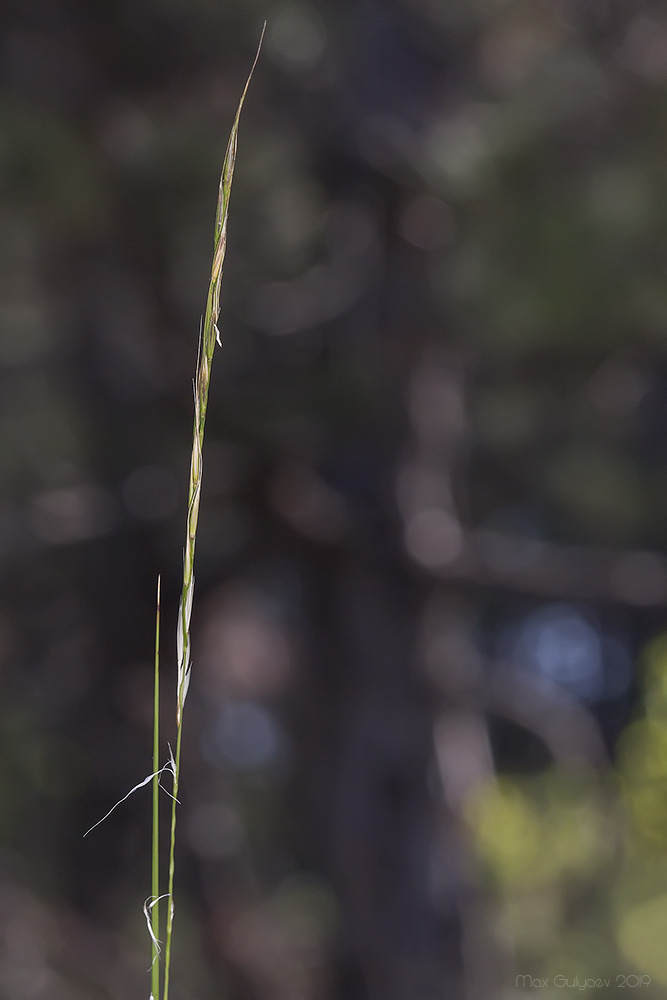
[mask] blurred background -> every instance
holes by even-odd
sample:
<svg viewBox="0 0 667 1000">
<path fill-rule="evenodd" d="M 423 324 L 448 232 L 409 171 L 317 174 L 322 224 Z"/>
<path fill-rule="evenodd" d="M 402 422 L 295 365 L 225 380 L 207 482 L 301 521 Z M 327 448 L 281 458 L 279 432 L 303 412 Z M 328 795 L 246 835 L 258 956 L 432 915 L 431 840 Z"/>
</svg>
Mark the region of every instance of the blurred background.
<svg viewBox="0 0 667 1000">
<path fill-rule="evenodd" d="M 174 737 L 175 625 L 181 573 L 198 325 L 207 292 L 219 171 L 235 109 L 266 17 L 268 31 L 241 125 L 209 416 L 197 561 L 193 673 L 185 720 L 177 873 L 173 1000 L 513 1000 L 534 990 L 550 997 L 632 989 L 651 1000 L 667 996 L 667 10 L 658 0 L 3 0 L 0 28 L 0 992 L 5 1000 L 124 1000 L 148 996 L 149 943 L 141 907 L 150 890 L 150 791 L 140 790 L 84 840 L 81 835 L 151 769 L 152 660 L 156 575 L 163 579 L 163 745 Z"/>
</svg>

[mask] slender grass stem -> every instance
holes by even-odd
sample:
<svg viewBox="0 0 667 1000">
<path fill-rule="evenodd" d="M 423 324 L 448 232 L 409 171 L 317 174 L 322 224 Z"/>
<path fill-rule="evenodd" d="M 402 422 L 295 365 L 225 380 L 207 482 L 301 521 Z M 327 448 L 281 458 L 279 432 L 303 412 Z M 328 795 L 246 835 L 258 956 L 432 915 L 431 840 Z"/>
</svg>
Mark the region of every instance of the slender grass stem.
<svg viewBox="0 0 667 1000">
<path fill-rule="evenodd" d="M 169 855 L 168 902 L 163 1000 L 168 1000 L 174 908 L 173 892 L 175 867 L 176 811 L 180 773 L 183 709 L 190 679 L 191 662 L 190 622 L 194 592 L 194 561 L 203 468 L 202 458 L 211 369 L 216 342 L 219 342 L 218 320 L 220 291 L 226 247 L 229 204 L 237 147 L 238 126 L 243 105 L 261 48 L 265 25 L 260 40 L 256 56 L 241 97 L 231 131 L 221 173 L 214 231 L 214 252 L 205 314 L 201 331 L 194 389 L 194 422 L 189 484 L 187 522 L 183 564 L 183 580 L 177 631 L 178 676 L 177 681 L 177 732 Z"/>
<path fill-rule="evenodd" d="M 169 992 L 173 919 L 174 913 L 173 892 L 175 868 L 176 812 L 180 767 L 182 732 L 182 726 L 178 726 L 175 759 L 172 808 L 171 813 L 171 824 L 167 897 L 168 903 L 166 942 L 165 953 L 164 984 L 163 1000 L 167 1000 Z"/>
<path fill-rule="evenodd" d="M 159 669 L 160 643 L 160 576 L 158 576 L 157 587 L 154 680 L 153 752 L 152 811 L 152 848 L 151 895 L 153 900 L 157 900 L 159 893 L 159 774 Z M 151 908 L 151 922 L 153 934 L 152 942 L 151 995 L 152 1000 L 159 1000 L 160 992 L 160 971 L 158 945 L 159 933 L 159 908 L 157 904 Z"/>
</svg>

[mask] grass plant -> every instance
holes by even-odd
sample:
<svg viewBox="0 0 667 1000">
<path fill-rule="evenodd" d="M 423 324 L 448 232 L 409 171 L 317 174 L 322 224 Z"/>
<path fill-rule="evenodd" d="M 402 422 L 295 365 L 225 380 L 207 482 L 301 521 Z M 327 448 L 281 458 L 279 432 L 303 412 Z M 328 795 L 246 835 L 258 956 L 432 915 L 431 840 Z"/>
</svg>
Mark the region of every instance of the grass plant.
<svg viewBox="0 0 667 1000">
<path fill-rule="evenodd" d="M 183 724 L 183 711 L 190 681 L 191 663 L 191 645 L 190 626 L 194 592 L 194 562 L 202 482 L 204 437 L 212 364 L 216 343 L 221 343 L 218 327 L 220 292 L 226 248 L 229 205 L 236 156 L 239 121 L 245 98 L 259 55 L 266 25 L 259 42 L 256 55 L 240 100 L 230 134 L 220 178 L 214 232 L 214 251 L 206 307 L 200 333 L 194 389 L 194 421 L 190 469 L 182 586 L 177 625 L 177 652 L 176 743 L 175 754 L 170 761 L 173 778 L 168 869 L 166 933 L 162 993 L 160 972 L 159 915 L 160 890 L 159 879 L 159 786 L 161 771 L 159 765 L 159 672 L 160 594 L 159 580 L 156 621 L 154 688 L 152 864 L 151 868 L 151 898 L 147 903 L 146 912 L 152 944 L 151 987 L 151 1000 L 168 1000 L 169 995 L 174 913 L 174 885 L 176 832 Z"/>
</svg>

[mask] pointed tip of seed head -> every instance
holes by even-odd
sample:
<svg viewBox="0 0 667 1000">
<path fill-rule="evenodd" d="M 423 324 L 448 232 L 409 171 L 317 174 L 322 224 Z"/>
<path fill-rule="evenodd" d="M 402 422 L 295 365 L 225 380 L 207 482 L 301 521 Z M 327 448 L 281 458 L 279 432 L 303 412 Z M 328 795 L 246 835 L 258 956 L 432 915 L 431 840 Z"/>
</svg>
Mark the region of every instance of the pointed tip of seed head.
<svg viewBox="0 0 667 1000">
<path fill-rule="evenodd" d="M 239 122 L 244 103 L 260 54 L 267 25 L 266 20 L 263 25 L 255 56 L 238 104 L 229 139 L 220 180 L 220 191 L 218 207 L 216 215 L 216 245 L 224 226 L 226 213 L 225 209 L 227 204 L 236 155 L 236 146 Z"/>
<path fill-rule="evenodd" d="M 256 67 L 258 62 L 268 21 L 264 20 L 262 29 L 254 60 L 247 78 L 245 86 L 241 95 L 232 131 L 232 137 L 235 137 L 235 133 L 237 129 L 242 108 Z"/>
<path fill-rule="evenodd" d="M 237 120 L 250 83 L 258 62 L 267 26 L 267 21 L 265 20 L 263 24 L 254 60 L 249 73 L 241 98 L 237 115 Z"/>
</svg>

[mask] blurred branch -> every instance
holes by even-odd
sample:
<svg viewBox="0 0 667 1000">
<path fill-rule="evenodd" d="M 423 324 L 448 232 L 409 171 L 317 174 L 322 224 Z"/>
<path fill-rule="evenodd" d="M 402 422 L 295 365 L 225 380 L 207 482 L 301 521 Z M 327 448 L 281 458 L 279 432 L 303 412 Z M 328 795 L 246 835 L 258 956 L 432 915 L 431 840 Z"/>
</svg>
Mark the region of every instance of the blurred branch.
<svg viewBox="0 0 667 1000">
<path fill-rule="evenodd" d="M 486 529 L 473 530 L 463 526 L 454 486 L 465 463 L 471 432 L 468 424 L 466 400 L 467 374 L 464 360 L 455 354 L 435 351 L 425 354 L 414 371 L 410 386 L 410 413 L 413 435 L 411 450 L 398 473 L 397 500 L 404 522 L 405 545 L 417 563 L 439 580 L 512 590 L 546 598 L 629 604 L 636 606 L 663 606 L 667 601 L 667 559 L 657 552 L 559 544 L 532 537 Z"/>
<path fill-rule="evenodd" d="M 486 587 L 496 587 L 542 597 L 608 603 L 618 603 L 648 607 L 663 606 L 667 601 L 667 560 L 660 553 L 638 550 L 605 549 L 592 546 L 561 545 L 487 531 L 467 531 L 460 529 L 460 553 L 453 561 L 429 566 L 429 570 L 440 580 L 451 582 L 459 581 Z"/>
</svg>

